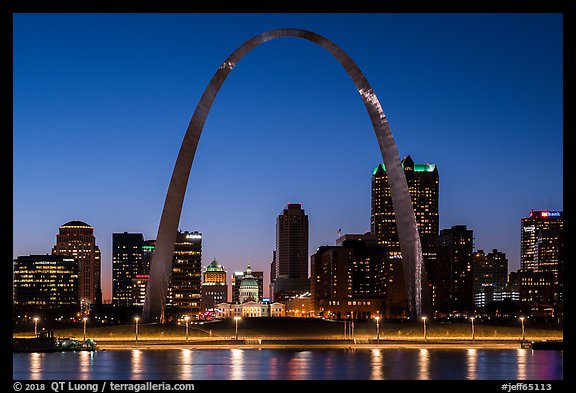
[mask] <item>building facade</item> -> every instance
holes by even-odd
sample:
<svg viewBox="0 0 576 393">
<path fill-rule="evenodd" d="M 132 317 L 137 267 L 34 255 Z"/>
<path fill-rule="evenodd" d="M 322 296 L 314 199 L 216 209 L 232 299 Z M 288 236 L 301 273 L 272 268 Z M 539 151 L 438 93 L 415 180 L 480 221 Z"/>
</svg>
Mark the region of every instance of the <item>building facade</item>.
<svg viewBox="0 0 576 393">
<path fill-rule="evenodd" d="M 133 281 L 140 272 L 142 268 L 143 250 L 144 239 L 142 233 L 125 233 L 113 233 L 112 238 L 112 304 L 116 306 L 130 306 L 135 303 L 133 287 Z"/>
<path fill-rule="evenodd" d="M 281 317 L 285 316 L 285 306 L 283 303 L 273 302 L 274 303 L 266 302 L 260 302 L 248 301 L 242 304 L 238 303 L 221 303 L 214 306 L 214 315 L 216 319 L 229 319 L 237 317 L 245 318 L 262 317 Z"/>
<path fill-rule="evenodd" d="M 223 266 L 215 259 L 204 269 L 201 291 L 201 311 L 203 312 L 212 309 L 216 304 L 228 301 L 228 286 L 226 280 L 226 272 Z"/>
<path fill-rule="evenodd" d="M 498 295 L 501 299 L 502 294 L 506 287 L 508 274 L 508 261 L 504 253 L 495 249 L 486 256 L 483 250 L 478 250 L 472 254 L 473 294 L 474 306 L 477 308 L 484 308 L 490 303 L 498 300 Z"/>
<path fill-rule="evenodd" d="M 437 267 L 436 242 L 439 232 L 439 176 L 436 164 L 415 164 L 411 157 L 407 156 L 401 161 L 413 206 L 421 242 L 422 251 L 430 292 L 433 307 L 436 301 L 437 281 Z M 372 174 L 371 223 L 371 232 L 376 235 L 377 242 L 387 247 L 390 259 L 401 258 L 400 245 L 396 225 L 396 220 L 385 165 L 380 163 L 374 170 Z M 400 275 L 393 279 L 400 281 L 404 278 Z"/>
<path fill-rule="evenodd" d="M 308 217 L 305 213 L 300 204 L 289 204 L 277 218 L 276 229 L 276 249 L 274 254 L 275 258 L 272 264 L 272 268 L 270 290 L 270 296 L 274 302 L 284 302 L 290 298 L 309 291 L 310 285 L 308 274 L 308 248 L 309 228 Z"/>
<path fill-rule="evenodd" d="M 393 268 L 398 266 L 395 259 L 390 259 L 385 246 L 373 244 L 373 235 L 369 234 L 363 235 L 347 235 L 339 240 L 340 245 L 334 246 L 321 246 L 311 257 L 311 306 L 315 316 L 338 319 L 343 318 L 363 319 L 378 316 L 389 318 L 402 315 L 403 309 L 393 309 L 391 298 L 394 291 Z M 366 242 L 361 238 L 366 237 Z"/>
<path fill-rule="evenodd" d="M 202 234 L 198 232 L 179 231 L 176 239 L 173 257 L 171 280 L 168 293 L 168 305 L 173 308 L 177 308 L 189 314 L 198 315 L 200 311 L 201 287 Z"/>
<path fill-rule="evenodd" d="M 143 306 L 144 304 L 147 286 L 148 285 L 149 275 L 147 274 L 137 274 L 132 280 L 132 304 L 135 306 Z"/>
<path fill-rule="evenodd" d="M 468 229 L 465 225 L 457 225 L 447 229 L 441 230 L 437 243 L 438 285 L 436 308 L 441 312 L 448 313 L 453 311 L 468 312 L 473 309 L 473 287 L 472 264 L 473 242 L 473 231 Z"/>
<path fill-rule="evenodd" d="M 525 273 L 523 283 L 527 283 L 532 280 L 528 277 L 533 277 L 536 283 L 546 279 L 546 285 L 552 288 L 553 294 L 552 304 L 557 306 L 563 303 L 563 279 L 562 275 L 563 267 L 563 213 L 559 211 L 537 211 L 531 210 L 529 217 L 521 218 L 521 270 Z M 522 299 L 532 298 L 534 303 L 549 303 L 548 295 L 539 296 L 528 296 L 524 289 Z M 528 272 L 539 273 L 538 277 L 528 274 Z"/>
<path fill-rule="evenodd" d="M 96 244 L 93 227 L 81 221 L 70 221 L 60 227 L 56 243 L 52 250 L 52 255 L 61 255 L 73 258 L 79 263 L 80 273 L 80 283 L 79 287 L 81 307 L 84 312 L 88 312 L 91 305 L 102 304 L 101 277 L 101 256 L 99 248 Z"/>
<path fill-rule="evenodd" d="M 14 304 L 18 306 L 29 306 L 40 308 L 75 307 L 80 309 L 80 265 L 74 258 L 62 255 L 30 255 L 28 256 L 19 256 L 14 262 L 14 275 L 13 279 L 14 291 Z"/>
</svg>

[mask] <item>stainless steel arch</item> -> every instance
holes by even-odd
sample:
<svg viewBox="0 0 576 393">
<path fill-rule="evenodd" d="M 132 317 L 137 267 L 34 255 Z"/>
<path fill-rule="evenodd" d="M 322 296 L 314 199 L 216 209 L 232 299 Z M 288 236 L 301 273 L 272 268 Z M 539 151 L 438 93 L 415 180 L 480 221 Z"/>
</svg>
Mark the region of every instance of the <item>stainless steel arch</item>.
<svg viewBox="0 0 576 393">
<path fill-rule="evenodd" d="M 349 56 L 333 42 L 315 33 L 301 29 L 285 28 L 264 32 L 247 41 L 231 54 L 215 73 L 204 92 L 197 106 L 190 122 L 178 155 L 167 194 L 158 231 L 155 249 L 152 255 L 149 279 L 143 312 L 143 319 L 149 321 L 159 318 L 162 320 L 166 302 L 175 241 L 189 175 L 202 130 L 211 107 L 224 81 L 238 62 L 255 47 L 265 42 L 282 37 L 294 37 L 308 40 L 321 46 L 333 55 L 341 64 L 352 79 L 366 107 L 374 128 L 386 169 L 394 207 L 398 234 L 400 242 L 409 316 L 416 317 L 428 311 L 429 303 L 426 275 L 415 217 L 404 173 L 393 136 L 379 101 L 370 85 L 360 70 Z"/>
</svg>

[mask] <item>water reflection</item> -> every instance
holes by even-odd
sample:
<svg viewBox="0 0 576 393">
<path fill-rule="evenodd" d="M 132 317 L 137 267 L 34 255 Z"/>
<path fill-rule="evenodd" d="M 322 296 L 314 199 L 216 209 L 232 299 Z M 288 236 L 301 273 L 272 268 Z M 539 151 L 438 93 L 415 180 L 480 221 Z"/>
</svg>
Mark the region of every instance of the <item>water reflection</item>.
<svg viewBox="0 0 576 393">
<path fill-rule="evenodd" d="M 245 365 L 243 360 L 244 358 L 244 350 L 240 349 L 231 349 L 231 380 L 240 380 L 244 379 L 244 369 Z"/>
<path fill-rule="evenodd" d="M 144 371 L 142 365 L 142 350 L 138 349 L 135 349 L 131 351 L 131 357 L 132 373 L 138 376 L 144 373 Z"/>
<path fill-rule="evenodd" d="M 418 379 L 422 380 L 426 380 L 430 379 L 430 370 L 429 372 L 430 364 L 430 353 L 428 349 L 423 348 L 419 350 L 418 367 Z"/>
<path fill-rule="evenodd" d="M 297 353 L 289 360 L 288 365 L 288 379 L 307 379 L 310 367 L 311 367 L 310 361 L 311 353 L 310 351 L 302 351 Z"/>
<path fill-rule="evenodd" d="M 380 380 L 384 379 L 383 375 L 383 371 L 382 369 L 383 365 L 382 350 L 380 349 L 371 349 L 371 380 Z"/>
<path fill-rule="evenodd" d="M 274 355 L 270 360 L 269 374 L 269 379 L 274 380 L 279 378 L 278 370 L 280 366 L 281 367 L 276 357 Z"/>
<path fill-rule="evenodd" d="M 82 378 L 83 379 L 90 379 L 90 375 L 93 364 L 94 357 L 94 353 L 91 351 L 81 351 L 80 354 L 80 370 Z"/>
<path fill-rule="evenodd" d="M 256 350 L 239 348 L 202 350 L 180 348 L 172 350 L 118 350 L 99 352 L 13 353 L 13 378 L 19 380 L 36 380 L 46 378 L 57 380 L 87 379 L 98 380 L 174 379 L 275 380 L 303 379 L 310 380 L 410 380 L 461 379 L 486 380 L 490 379 L 523 380 L 537 379 L 554 380 L 562 379 L 563 360 L 561 351 L 534 351 L 521 349 L 472 349 L 468 350 L 442 349 L 400 349 L 390 348 L 346 350 L 341 349 L 313 350 L 271 349 Z"/>
<path fill-rule="evenodd" d="M 30 370 L 31 374 L 30 379 L 41 379 L 42 375 L 42 355 L 43 354 L 34 352 L 30 354 Z"/>
<path fill-rule="evenodd" d="M 477 378 L 477 363 L 478 357 L 477 350 L 475 349 L 467 349 L 467 374 L 466 379 L 471 380 L 476 380 Z"/>
<path fill-rule="evenodd" d="M 517 379 L 520 380 L 525 380 L 526 378 L 526 363 L 527 349 L 517 349 L 516 351 L 517 373 Z"/>
<path fill-rule="evenodd" d="M 180 365 L 179 369 L 181 370 L 181 375 L 180 373 L 179 378 L 183 379 L 187 379 L 191 380 L 193 371 L 192 370 L 192 365 L 193 351 L 190 349 L 182 349 L 180 359 L 181 357 Z"/>
</svg>

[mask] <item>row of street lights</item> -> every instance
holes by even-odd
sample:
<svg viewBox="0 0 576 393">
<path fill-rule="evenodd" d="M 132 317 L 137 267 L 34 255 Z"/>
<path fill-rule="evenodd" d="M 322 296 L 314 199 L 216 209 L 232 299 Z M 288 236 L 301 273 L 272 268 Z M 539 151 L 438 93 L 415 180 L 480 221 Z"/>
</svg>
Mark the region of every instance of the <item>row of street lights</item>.
<svg viewBox="0 0 576 393">
<path fill-rule="evenodd" d="M 423 315 L 421 318 L 423 322 L 423 337 L 425 342 L 427 339 L 427 327 L 426 323 L 427 317 Z M 234 316 L 235 324 L 235 340 L 238 340 L 238 321 L 242 318 L 238 316 Z M 522 341 L 525 341 L 525 336 L 524 317 L 520 317 L 521 325 L 521 332 Z M 380 335 L 380 328 L 379 324 L 380 316 L 375 317 L 376 322 L 377 336 L 377 343 L 379 343 Z M 470 317 L 471 322 L 472 334 L 472 338 L 473 344 L 475 341 L 475 331 L 474 322 L 475 316 Z M 135 316 L 135 341 L 138 342 L 138 326 L 140 318 Z M 88 319 L 85 315 L 83 318 L 83 340 L 86 341 L 86 324 Z M 184 319 L 186 323 L 186 340 L 190 339 L 189 338 L 189 316 L 185 316 Z M 34 321 L 34 333 L 36 337 L 38 333 L 37 327 L 39 318 L 35 316 Z"/>
<path fill-rule="evenodd" d="M 475 317 L 471 315 L 470 319 L 471 323 L 472 338 L 473 344 L 475 341 L 475 330 L 474 321 Z M 525 339 L 524 317 L 520 317 L 521 325 L 521 340 L 524 341 Z M 426 316 L 422 316 L 423 326 L 423 335 L 425 342 L 427 337 L 426 334 L 426 322 L 427 318 Z M 379 317 L 376 317 L 377 325 L 377 339 L 379 343 L 379 333 L 378 323 Z"/>
<path fill-rule="evenodd" d="M 189 338 L 189 323 L 190 317 L 185 315 L 184 319 L 186 323 L 186 340 L 190 339 Z M 238 316 L 234 316 L 235 324 L 235 339 L 238 340 L 238 321 L 242 318 Z M 138 324 L 140 319 L 139 317 L 135 317 L 135 340 L 137 343 L 138 339 Z M 84 325 L 84 337 L 86 333 L 85 334 L 86 320 L 87 319 L 85 316 L 84 320 L 85 324 Z"/>
</svg>

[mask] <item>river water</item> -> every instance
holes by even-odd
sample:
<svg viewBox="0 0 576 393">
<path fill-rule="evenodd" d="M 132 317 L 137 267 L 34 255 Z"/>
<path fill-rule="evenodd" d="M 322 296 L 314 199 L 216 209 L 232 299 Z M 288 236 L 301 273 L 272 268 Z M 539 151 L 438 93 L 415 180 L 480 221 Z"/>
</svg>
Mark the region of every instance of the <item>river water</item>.
<svg viewBox="0 0 576 393">
<path fill-rule="evenodd" d="M 517 349 L 408 349 L 387 348 L 382 349 L 316 349 L 306 350 L 284 349 L 150 349 L 115 350 L 92 352 L 26 353 L 13 353 L 13 380 L 225 380 L 461 380 L 562 380 L 563 351 Z"/>
</svg>

